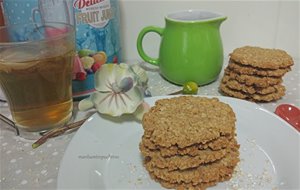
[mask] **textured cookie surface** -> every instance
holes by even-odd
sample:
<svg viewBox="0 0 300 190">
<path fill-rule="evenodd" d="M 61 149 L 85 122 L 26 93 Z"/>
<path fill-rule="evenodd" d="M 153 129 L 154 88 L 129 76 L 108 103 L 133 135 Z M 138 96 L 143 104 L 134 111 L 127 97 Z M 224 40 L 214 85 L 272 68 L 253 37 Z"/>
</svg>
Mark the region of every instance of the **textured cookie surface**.
<svg viewBox="0 0 300 190">
<path fill-rule="evenodd" d="M 141 144 L 140 145 L 140 149 L 142 153 L 146 160 L 148 159 L 155 164 L 156 167 L 161 168 L 166 168 L 170 171 L 178 169 L 183 170 L 188 168 L 192 168 L 197 167 L 201 164 L 203 164 L 213 162 L 222 158 L 225 157 L 226 153 L 226 149 L 217 150 L 213 151 L 208 149 L 209 150 L 200 150 L 198 155 L 194 156 L 186 155 L 176 155 L 169 157 L 165 157 L 161 156 L 159 150 L 153 151 L 151 151 Z"/>
<path fill-rule="evenodd" d="M 155 144 L 164 147 L 169 147 L 175 145 L 182 148 L 195 144 L 200 143 L 204 144 L 223 135 L 229 135 L 233 133 L 235 129 L 235 122 L 236 120 L 235 115 L 231 107 L 215 98 L 208 98 L 193 96 L 182 96 L 178 97 L 174 97 L 169 99 L 163 99 L 156 101 L 155 105 L 148 112 L 144 114 L 142 122 L 145 137 L 150 139 Z"/>
<path fill-rule="evenodd" d="M 146 160 L 151 160 L 152 163 L 158 168 L 166 168 L 170 171 L 178 169 L 182 170 L 190 168 L 198 167 L 200 164 L 204 164 L 213 162 L 220 159 L 224 158 L 226 154 L 230 149 L 238 147 L 237 143 L 235 139 L 233 139 L 228 147 L 223 149 L 217 150 L 213 150 L 209 149 L 199 150 L 197 155 L 193 156 L 187 155 L 176 155 L 168 157 L 164 157 L 161 155 L 159 150 L 152 150 L 152 151 L 148 149 L 141 143 L 140 145 L 140 149 L 142 153 Z"/>
<path fill-rule="evenodd" d="M 277 49 L 270 49 L 257 47 L 247 46 L 243 46 L 245 47 L 238 48 L 233 51 L 230 55 L 230 58 L 236 62 L 237 62 L 244 65 L 249 65 L 255 67 L 269 69 L 273 69 L 286 68 L 292 65 L 293 65 L 293 60 L 290 55 L 288 55 L 285 51 Z"/>
<path fill-rule="evenodd" d="M 230 141 L 233 137 L 233 135 L 231 136 L 222 136 L 216 139 L 210 141 L 205 144 L 194 144 L 190 146 L 182 148 L 179 148 L 179 147 L 175 145 L 168 147 L 162 147 L 154 144 L 150 139 L 143 136 L 142 138 L 142 142 L 144 146 L 152 151 L 157 151 L 158 149 L 161 155 L 161 156 L 166 157 L 177 155 L 187 155 L 194 156 L 199 155 L 200 152 L 205 149 L 215 150 L 219 150 L 227 147 L 228 146 Z"/>
<path fill-rule="evenodd" d="M 265 88 L 271 86 L 269 85 L 274 85 L 278 84 L 282 82 L 282 78 L 278 77 L 263 77 L 259 76 L 247 75 L 239 74 L 234 72 L 228 68 L 226 68 L 225 71 L 225 75 L 229 76 L 229 78 L 233 79 L 239 82 L 249 86 L 253 86 L 261 88 Z"/>
<path fill-rule="evenodd" d="M 285 87 L 281 84 L 278 84 L 266 87 L 265 88 L 259 87 L 253 86 L 255 85 L 249 86 L 245 84 L 241 83 L 240 83 L 236 80 L 235 79 L 231 79 L 228 75 L 224 75 L 221 82 L 225 84 L 226 84 L 227 87 L 234 90 L 241 91 L 248 94 L 259 94 L 264 95 L 272 93 L 275 93 L 279 88 L 283 88 Z"/>
<path fill-rule="evenodd" d="M 194 185 L 191 183 L 183 183 L 185 182 L 177 183 L 171 183 L 162 179 L 158 178 L 151 173 L 150 174 L 151 178 L 160 183 L 163 187 L 171 189 L 184 190 L 204 190 L 209 187 L 212 186 L 216 185 L 219 182 L 225 181 L 230 179 L 232 177 L 230 176 L 231 175 L 220 178 L 216 181 L 207 182 L 201 183 L 196 184 L 198 185 Z"/>
<path fill-rule="evenodd" d="M 266 76 L 280 77 L 285 76 L 283 75 L 292 69 L 289 67 L 285 68 L 273 69 L 264 69 L 251 66 L 247 65 L 243 65 L 233 61 L 231 59 L 228 65 L 229 68 L 236 73 L 240 74 L 249 75 Z"/>
<path fill-rule="evenodd" d="M 257 102 L 267 102 L 274 101 L 279 99 L 285 95 L 285 87 L 283 86 L 274 87 L 276 88 L 276 92 L 268 94 L 263 95 L 259 94 L 248 94 L 241 91 L 235 90 L 230 88 L 223 83 L 221 83 L 220 86 L 220 90 L 227 95 L 230 96 L 238 98 L 252 101 Z"/>
<path fill-rule="evenodd" d="M 227 153 L 225 157 L 222 159 L 209 164 L 203 164 L 198 167 L 184 170 L 178 170 L 170 171 L 166 169 L 157 168 L 154 163 L 150 160 L 145 160 L 145 165 L 146 169 L 150 172 L 156 177 L 171 183 L 192 183 L 194 186 L 200 183 L 204 183 L 214 181 L 218 181 L 220 178 L 231 175 L 233 172 L 235 167 L 239 161 L 239 153 L 237 149 L 233 149 Z"/>
</svg>

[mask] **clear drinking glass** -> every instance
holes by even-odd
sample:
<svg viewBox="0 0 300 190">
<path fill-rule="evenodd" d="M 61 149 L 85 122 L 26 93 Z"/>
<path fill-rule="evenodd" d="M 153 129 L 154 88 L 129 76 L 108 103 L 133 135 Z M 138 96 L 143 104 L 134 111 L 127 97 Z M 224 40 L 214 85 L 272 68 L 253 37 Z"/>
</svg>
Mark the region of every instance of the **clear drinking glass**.
<svg viewBox="0 0 300 190">
<path fill-rule="evenodd" d="M 72 115 L 73 104 L 72 99 L 72 92 L 71 88 L 73 64 L 75 52 L 75 34 L 73 26 L 63 23 L 53 23 L 32 23 L 4 26 L 0 26 L 0 86 L 7 99 L 13 119 L 17 125 L 21 133 L 25 138 L 29 138 L 35 132 L 40 132 L 60 126 L 68 122 Z"/>
</svg>

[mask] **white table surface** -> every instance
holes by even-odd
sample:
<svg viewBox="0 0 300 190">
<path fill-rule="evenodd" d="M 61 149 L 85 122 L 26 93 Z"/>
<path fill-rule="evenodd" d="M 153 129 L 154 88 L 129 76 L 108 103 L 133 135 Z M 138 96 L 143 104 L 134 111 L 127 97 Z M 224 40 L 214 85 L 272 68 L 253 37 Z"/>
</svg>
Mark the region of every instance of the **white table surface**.
<svg viewBox="0 0 300 190">
<path fill-rule="evenodd" d="M 44 144 L 36 149 L 32 149 L 31 145 L 33 141 L 23 139 L 15 135 L 15 132 L 10 129 L 6 124 L 0 121 L 0 151 L 0 189 L 56 189 L 57 178 L 61 160 L 69 143 L 76 132 L 60 136 L 49 140 Z M 299 59 L 297 59 L 291 71 L 284 76 L 284 84 L 286 87 L 286 95 L 281 99 L 275 102 L 267 103 L 260 103 L 259 105 L 268 110 L 274 112 L 276 107 L 280 104 L 287 103 L 300 107 L 300 74 Z M 156 68 L 151 66 L 152 67 L 148 67 L 149 85 L 149 89 L 153 96 L 168 94 L 181 89 L 181 87 L 171 84 L 163 79 L 158 73 Z M 218 90 L 218 88 L 223 72 L 222 72 L 218 80 L 208 85 L 200 87 L 198 95 L 221 95 Z M 6 103 L 0 103 L 0 113 L 9 116 L 9 111 Z M 224 68 L 228 60 L 225 60 Z"/>
</svg>

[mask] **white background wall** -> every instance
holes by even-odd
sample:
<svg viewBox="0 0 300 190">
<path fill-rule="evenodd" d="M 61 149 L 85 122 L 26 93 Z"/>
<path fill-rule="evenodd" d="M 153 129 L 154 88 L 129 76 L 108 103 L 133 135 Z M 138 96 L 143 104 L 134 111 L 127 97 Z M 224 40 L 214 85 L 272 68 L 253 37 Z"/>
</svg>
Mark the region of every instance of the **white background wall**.
<svg viewBox="0 0 300 190">
<path fill-rule="evenodd" d="M 245 45 L 249 45 L 270 48 L 278 48 L 286 51 L 295 58 L 299 58 L 299 46 L 300 42 L 299 35 L 299 1 L 245 1 L 229 1 L 225 0 L 217 1 L 205 1 L 195 0 L 191 1 L 177 0 L 120 0 L 122 42 L 123 56 L 125 61 L 141 60 L 138 54 L 136 46 L 136 40 L 139 33 L 142 28 L 149 25 L 154 25 L 164 27 L 164 17 L 167 13 L 185 9 L 196 9 L 207 10 L 222 13 L 228 17 L 223 23 L 220 28 L 223 43 L 225 57 L 234 49 Z M 156 34 L 147 34 L 144 40 L 144 47 L 147 53 L 153 57 L 157 57 L 159 48 L 160 37 Z"/>
</svg>

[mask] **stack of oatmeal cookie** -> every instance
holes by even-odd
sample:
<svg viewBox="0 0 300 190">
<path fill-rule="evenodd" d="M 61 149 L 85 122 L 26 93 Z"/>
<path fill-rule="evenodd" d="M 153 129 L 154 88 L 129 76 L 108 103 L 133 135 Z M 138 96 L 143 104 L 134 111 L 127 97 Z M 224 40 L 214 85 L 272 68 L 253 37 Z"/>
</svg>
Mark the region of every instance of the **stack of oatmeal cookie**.
<svg viewBox="0 0 300 190">
<path fill-rule="evenodd" d="M 158 100 L 148 113 L 145 114 L 142 121 L 144 132 L 140 146 L 140 150 L 144 158 L 144 164 L 151 177 L 163 186 L 167 188 L 186 189 L 203 189 L 215 185 L 219 182 L 230 179 L 235 167 L 239 161 L 239 146 L 235 137 L 235 114 L 229 105 L 221 102 L 216 98 L 212 99 L 192 96 L 182 96 L 168 99 L 164 99 Z"/>
<path fill-rule="evenodd" d="M 281 81 L 284 74 L 291 70 L 291 66 L 293 65 L 293 59 L 285 51 L 276 49 L 268 49 L 256 47 L 246 46 L 234 50 L 230 55 L 229 63 L 226 69 L 220 85 L 220 89 L 225 95 L 257 102 L 268 102 L 280 99 L 281 97 L 285 95 L 285 88 Z"/>
</svg>

